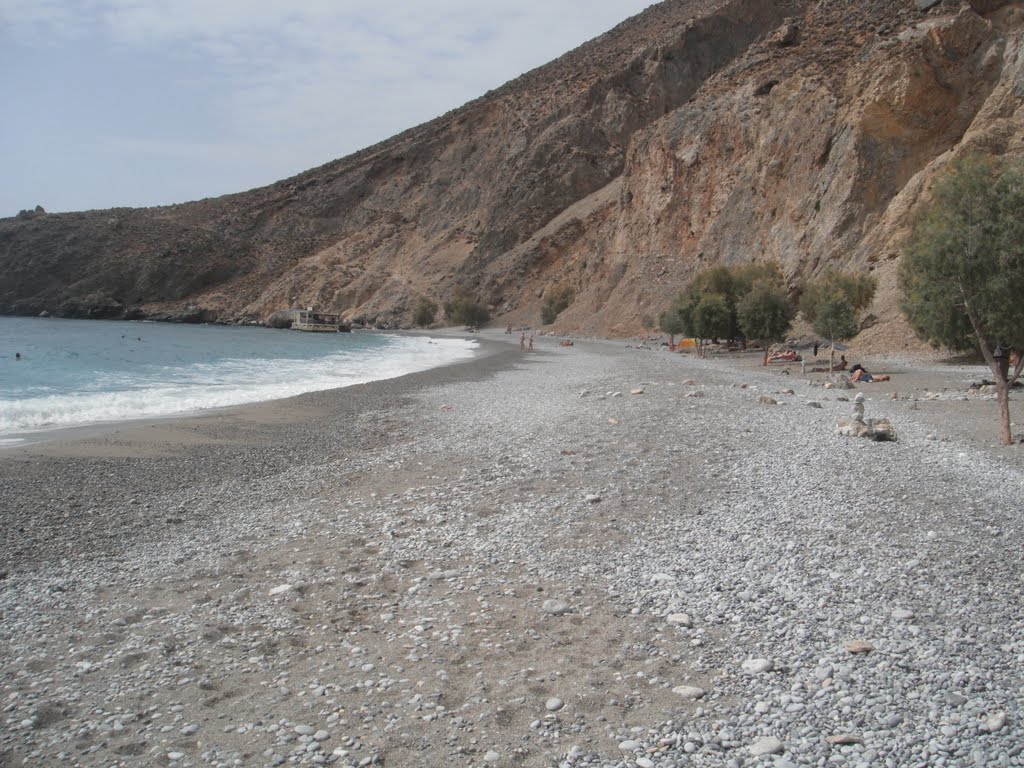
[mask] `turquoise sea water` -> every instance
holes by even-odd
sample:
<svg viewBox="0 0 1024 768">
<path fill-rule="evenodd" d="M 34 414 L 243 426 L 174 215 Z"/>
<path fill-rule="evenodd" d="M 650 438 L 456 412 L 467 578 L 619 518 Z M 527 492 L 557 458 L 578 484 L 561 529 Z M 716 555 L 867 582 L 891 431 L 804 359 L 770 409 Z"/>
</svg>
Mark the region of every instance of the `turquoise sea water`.
<svg viewBox="0 0 1024 768">
<path fill-rule="evenodd" d="M 367 332 L 318 334 L 253 327 L 161 324 L 156 323 L 0 317 L 0 444 L 10 444 L 41 431 L 179 414 L 293 396 L 298 394 L 390 378 L 467 359 L 476 353 L 476 341 Z"/>
</svg>

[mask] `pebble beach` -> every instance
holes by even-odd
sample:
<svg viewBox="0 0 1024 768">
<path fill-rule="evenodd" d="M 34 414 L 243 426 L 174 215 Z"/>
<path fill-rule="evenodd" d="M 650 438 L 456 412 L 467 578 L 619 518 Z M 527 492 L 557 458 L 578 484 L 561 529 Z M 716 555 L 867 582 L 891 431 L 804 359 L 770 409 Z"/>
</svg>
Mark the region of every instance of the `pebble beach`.
<svg viewBox="0 0 1024 768">
<path fill-rule="evenodd" d="M 893 380 L 854 389 L 826 388 L 830 376 L 758 365 L 758 356 L 697 358 L 613 342 L 539 338 L 532 354 L 498 333 L 483 333 L 484 355 L 465 363 L 395 379 L 222 412 L 76 435 L 0 452 L 0 766 L 586 766 L 606 768 L 849 766 L 1023 766 L 1024 758 L 1024 445 L 998 446 L 995 402 L 963 394 L 980 367 L 889 364 Z M 864 393 L 867 417 L 890 419 L 899 439 L 886 443 L 835 434 L 857 391 Z M 1010 406 L 1022 422 L 1019 391 Z"/>
</svg>

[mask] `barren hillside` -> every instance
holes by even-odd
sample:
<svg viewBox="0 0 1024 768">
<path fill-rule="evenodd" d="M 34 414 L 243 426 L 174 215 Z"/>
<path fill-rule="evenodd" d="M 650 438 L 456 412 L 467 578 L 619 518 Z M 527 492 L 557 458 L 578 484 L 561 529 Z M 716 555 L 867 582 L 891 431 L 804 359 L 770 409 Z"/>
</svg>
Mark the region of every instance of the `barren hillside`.
<svg viewBox="0 0 1024 768">
<path fill-rule="evenodd" d="M 148 317 L 229 322 L 263 320 L 282 308 L 313 304 L 384 326 L 409 325 L 413 303 L 422 294 L 443 302 L 460 283 L 478 292 L 500 322 L 539 324 L 540 296 L 549 285 L 570 284 L 577 298 L 555 323 L 558 331 L 619 335 L 637 332 L 697 269 L 713 263 L 775 258 L 794 285 L 830 266 L 876 272 L 881 286 L 861 343 L 889 349 L 912 343 L 897 311 L 895 280 L 898 241 L 935 173 L 951 156 L 972 149 L 1015 156 L 1024 152 L 1024 3 L 1003 1 L 857 0 L 841 3 L 806 0 L 667 0 L 579 48 L 430 123 L 357 153 L 264 188 L 176 206 L 36 215 L 0 220 L 0 312 L 93 317 Z"/>
</svg>

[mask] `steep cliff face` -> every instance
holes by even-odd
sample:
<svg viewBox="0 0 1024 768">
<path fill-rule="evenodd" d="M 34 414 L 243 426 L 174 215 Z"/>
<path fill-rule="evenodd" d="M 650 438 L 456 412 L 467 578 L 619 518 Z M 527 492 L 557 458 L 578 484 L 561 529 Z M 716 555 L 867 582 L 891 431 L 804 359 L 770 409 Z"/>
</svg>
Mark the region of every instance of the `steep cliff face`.
<svg viewBox="0 0 1024 768">
<path fill-rule="evenodd" d="M 504 320 L 537 324 L 540 296 L 549 285 L 571 284 L 577 299 L 556 321 L 558 330 L 621 334 L 636 332 L 702 266 L 756 259 L 777 259 L 793 284 L 830 266 L 878 272 L 881 287 L 872 312 L 879 322 L 862 336 L 903 339 L 894 291 L 896 244 L 935 171 L 954 153 L 976 148 L 1000 154 L 1021 154 L 1024 93 L 1024 4 L 991 0 L 921 9 L 915 0 L 861 0 L 852 3 L 742 0 L 669 0 L 576 50 L 437 120 L 358 153 L 263 189 L 167 208 L 103 211 L 0 221 L 0 312 L 104 316 L 162 316 L 212 320 L 262 319 L 289 306 L 314 304 L 393 325 L 407 323 L 417 295 L 446 298 L 458 283 L 474 288 Z"/>
<path fill-rule="evenodd" d="M 972 6 L 938 6 L 926 15 L 909 2 L 816 3 L 750 48 L 739 60 L 708 80 L 692 101 L 635 135 L 618 189 L 590 212 L 586 227 L 562 226 L 535 249 L 541 253 L 557 242 L 566 280 L 579 286 L 583 297 L 559 318 L 560 327 L 589 332 L 629 333 L 637 328 L 643 316 L 653 317 L 697 270 L 712 264 L 778 260 L 792 286 L 829 268 L 876 272 L 880 289 L 870 313 L 876 325 L 862 334 L 862 344 L 890 350 L 915 343 L 898 312 L 896 273 L 899 241 L 935 173 L 955 154 L 974 150 L 1019 156 L 1024 148 L 1022 39 L 1024 5 L 1009 2 L 982 16 Z"/>
</svg>

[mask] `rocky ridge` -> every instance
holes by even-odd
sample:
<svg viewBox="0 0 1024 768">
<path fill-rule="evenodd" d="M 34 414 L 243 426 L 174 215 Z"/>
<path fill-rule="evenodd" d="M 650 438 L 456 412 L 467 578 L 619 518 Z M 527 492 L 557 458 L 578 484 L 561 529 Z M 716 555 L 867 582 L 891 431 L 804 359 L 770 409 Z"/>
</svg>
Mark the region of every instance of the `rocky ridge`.
<svg viewBox="0 0 1024 768">
<path fill-rule="evenodd" d="M 1024 7 L 1015 1 L 975 0 L 969 3 L 860 0 L 852 3 L 736 0 L 668 0 L 573 51 L 438 119 L 357 153 L 265 188 L 166 208 L 85 212 L 0 220 L 1 311 L 9 313 L 158 318 L 200 321 L 260 321 L 289 306 L 314 304 L 385 326 L 408 324 L 418 295 L 446 299 L 459 283 L 476 290 L 502 322 L 537 324 L 539 299 L 548 286 L 570 284 L 577 298 L 556 322 L 558 331 L 624 335 L 639 330 L 696 270 L 713 263 L 775 258 L 793 286 L 829 267 L 875 271 L 881 284 L 863 342 L 900 348 L 913 343 L 898 314 L 895 278 L 899 238 L 937 171 L 954 155 L 976 149 L 1000 155 L 1021 155 L 1024 94 Z"/>
</svg>

